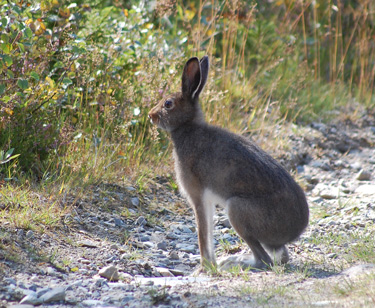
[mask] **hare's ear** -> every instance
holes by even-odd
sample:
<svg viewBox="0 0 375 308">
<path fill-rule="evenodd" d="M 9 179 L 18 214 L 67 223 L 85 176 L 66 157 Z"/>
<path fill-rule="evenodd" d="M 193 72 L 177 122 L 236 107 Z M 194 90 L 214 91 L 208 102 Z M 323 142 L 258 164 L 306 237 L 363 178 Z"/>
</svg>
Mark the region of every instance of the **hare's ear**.
<svg viewBox="0 0 375 308">
<path fill-rule="evenodd" d="M 182 78 L 182 93 L 185 98 L 190 99 L 194 99 L 195 96 L 201 81 L 201 77 L 200 64 L 198 58 L 194 57 L 188 60 L 184 68 Z"/>
<path fill-rule="evenodd" d="M 195 95 L 198 96 L 203 89 L 206 83 L 208 77 L 209 67 L 209 60 L 208 56 L 204 56 L 200 61 L 201 79 L 199 86 Z"/>
</svg>

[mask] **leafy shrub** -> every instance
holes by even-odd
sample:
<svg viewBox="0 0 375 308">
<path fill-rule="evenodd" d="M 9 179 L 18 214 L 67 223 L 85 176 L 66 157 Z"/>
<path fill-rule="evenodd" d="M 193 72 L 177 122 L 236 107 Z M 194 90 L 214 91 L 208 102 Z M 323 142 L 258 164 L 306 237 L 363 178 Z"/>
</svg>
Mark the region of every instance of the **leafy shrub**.
<svg viewBox="0 0 375 308">
<path fill-rule="evenodd" d="M 169 61 L 165 56 L 168 46 L 159 35 L 142 4 L 126 9 L 114 6 L 104 6 L 102 2 L 72 3 L 67 6 L 61 6 L 57 0 L 45 0 L 32 5 L 28 2 L 10 3 L 4 1 L 0 9 L 1 15 L 1 43 L 0 126 L 0 147 L 6 149 L 14 148 L 19 155 L 18 162 L 20 168 L 41 176 L 51 162 L 51 157 L 58 161 L 69 151 L 78 150 L 76 144 L 81 138 L 85 142 L 98 144 L 105 137 L 112 143 L 125 139 L 130 147 L 138 137 L 147 131 L 146 117 L 148 108 L 160 97 L 166 84 L 170 82 L 170 74 L 164 70 Z M 182 53 L 177 50 L 169 53 L 175 53 L 177 58 Z M 150 57 L 156 60 L 150 62 Z"/>
</svg>

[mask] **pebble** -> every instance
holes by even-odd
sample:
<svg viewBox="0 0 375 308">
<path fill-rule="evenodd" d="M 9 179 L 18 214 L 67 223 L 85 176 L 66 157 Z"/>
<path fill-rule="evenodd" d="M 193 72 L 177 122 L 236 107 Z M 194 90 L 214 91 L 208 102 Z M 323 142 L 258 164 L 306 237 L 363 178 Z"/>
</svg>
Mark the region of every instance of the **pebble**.
<svg viewBox="0 0 375 308">
<path fill-rule="evenodd" d="M 131 198 L 131 204 L 136 207 L 138 207 L 140 203 L 140 201 L 138 197 L 135 197 Z"/>
<path fill-rule="evenodd" d="M 331 170 L 330 166 L 329 165 L 326 161 L 322 160 L 316 160 L 311 163 L 311 166 L 315 168 L 319 168 L 325 171 L 327 171 Z"/>
<path fill-rule="evenodd" d="M 136 221 L 135 224 L 140 226 L 144 226 L 147 224 L 147 220 L 142 216 L 139 216 Z"/>
<path fill-rule="evenodd" d="M 105 303 L 103 301 L 99 300 L 90 299 L 88 300 L 83 300 L 81 303 L 82 306 L 87 307 L 94 307 L 103 306 Z"/>
<path fill-rule="evenodd" d="M 157 248 L 163 250 L 163 251 L 167 251 L 167 243 L 164 241 L 157 243 Z"/>
<path fill-rule="evenodd" d="M 24 304 L 37 305 L 41 304 L 42 302 L 38 297 L 36 293 L 34 292 L 24 297 L 20 302 L 20 304 Z"/>
<path fill-rule="evenodd" d="M 356 174 L 356 179 L 360 181 L 367 181 L 371 179 L 371 173 L 362 169 L 361 169 L 357 175 Z"/>
<path fill-rule="evenodd" d="M 375 195 L 375 185 L 373 184 L 364 184 L 366 185 L 361 185 L 355 189 L 355 193 L 358 194 L 362 195 L 371 196 Z"/>
<path fill-rule="evenodd" d="M 122 193 L 109 192 L 107 199 L 109 204 L 112 199 L 128 200 L 131 191 L 130 205 L 137 208 L 130 208 L 125 211 L 100 211 L 93 213 L 78 212 L 73 214 L 80 223 L 86 223 L 77 232 L 78 236 L 75 240 L 78 244 L 79 254 L 63 257 L 71 263 L 65 268 L 78 268 L 78 270 L 63 274 L 47 264 L 40 265 L 39 271 L 33 275 L 20 273 L 4 278 L 5 286 L 0 292 L 0 307 L 4 300 L 14 303 L 21 302 L 16 307 L 28 308 L 50 302 L 53 306 L 90 307 L 188 307 L 187 301 L 181 301 L 179 296 L 189 297 L 197 307 L 216 307 L 211 301 L 212 297 L 202 298 L 196 303 L 196 291 L 191 290 L 197 282 L 189 276 L 199 265 L 200 257 L 193 213 L 184 202 L 176 203 L 178 195 L 165 191 L 161 196 L 161 207 L 147 213 L 163 221 L 157 225 L 148 223 L 144 212 L 139 209 L 140 199 L 135 197 L 136 189 L 130 186 Z M 297 173 L 301 174 L 301 178 L 310 188 L 307 193 L 311 207 L 315 207 L 317 215 L 312 215 L 312 221 L 306 232 L 293 247 L 292 254 L 301 253 L 301 258 L 305 257 L 304 250 L 312 252 L 325 259 L 328 264 L 342 261 L 341 249 L 350 249 L 357 242 L 338 244 L 334 242 L 328 245 L 312 243 L 311 236 L 324 237 L 328 232 L 344 238 L 355 232 L 367 232 L 369 237 L 373 235 L 371 228 L 375 220 L 375 207 L 374 203 L 375 189 L 374 175 L 375 152 L 372 148 L 360 147 L 343 155 L 336 150 L 324 153 L 326 147 L 321 147 L 317 156 L 311 154 L 312 162 L 297 162 Z M 220 208 L 215 217 L 215 241 L 223 239 L 232 245 L 239 243 L 239 237 L 234 234 L 228 218 Z M 54 243 L 53 232 L 39 236 L 36 231 L 19 229 L 14 231 L 14 238 L 17 243 L 26 238 L 34 248 L 37 239 L 44 243 Z M 340 275 L 354 276 L 372 271 L 375 266 L 366 264 L 343 271 Z M 169 301 L 153 303 L 150 294 L 165 294 Z M 146 192 L 141 199 L 146 205 L 158 202 L 153 193 L 149 197 Z M 182 294 L 172 286 L 188 284 Z M 224 299 L 222 307 L 240 307 L 242 304 L 227 305 Z M 318 124 L 320 130 L 326 130 L 328 126 Z M 174 203 L 175 207 L 164 206 L 167 202 Z M 294 255 L 291 262 L 298 262 L 299 258 Z M 122 233 L 121 240 L 118 240 L 116 231 Z M 207 291 L 207 285 L 202 284 L 202 292 Z M 216 245 L 217 255 L 221 253 Z M 59 287 L 61 292 L 54 293 Z M 108 268 L 114 271 L 108 273 Z M 173 300 L 179 301 L 176 305 Z"/>
<path fill-rule="evenodd" d="M 119 276 L 117 268 L 115 266 L 111 265 L 103 268 L 98 272 L 99 276 L 103 277 L 109 280 L 110 281 L 117 281 L 119 280 Z"/>
<path fill-rule="evenodd" d="M 32 230 L 28 230 L 26 233 L 26 238 L 29 239 L 33 239 L 34 237 L 34 232 Z"/>
<path fill-rule="evenodd" d="M 174 276 L 168 269 L 159 267 L 156 267 L 155 269 L 161 276 L 166 277 L 174 277 Z"/>
<path fill-rule="evenodd" d="M 173 251 L 169 254 L 169 259 L 174 260 L 179 260 L 179 256 L 177 252 Z"/>
<path fill-rule="evenodd" d="M 66 296 L 64 287 L 57 287 L 43 294 L 39 299 L 40 299 L 42 303 L 50 303 L 54 302 L 61 301 L 65 300 L 65 296 Z"/>
<path fill-rule="evenodd" d="M 375 273 L 375 264 L 358 264 L 360 265 L 355 265 L 345 270 L 341 273 L 341 275 L 345 275 L 351 277 L 353 277 L 357 276 L 361 274 L 365 274 L 369 275 L 371 273 Z"/>
<path fill-rule="evenodd" d="M 88 240 L 81 240 L 83 241 L 79 241 L 78 244 L 79 246 L 91 248 L 97 248 L 98 246 L 95 242 Z"/>
</svg>

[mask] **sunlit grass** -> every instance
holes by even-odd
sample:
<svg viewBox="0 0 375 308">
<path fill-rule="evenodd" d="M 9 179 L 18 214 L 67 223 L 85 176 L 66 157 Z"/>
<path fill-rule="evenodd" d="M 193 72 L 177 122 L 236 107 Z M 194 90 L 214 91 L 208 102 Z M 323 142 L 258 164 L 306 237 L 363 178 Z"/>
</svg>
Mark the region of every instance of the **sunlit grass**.
<svg viewBox="0 0 375 308">
<path fill-rule="evenodd" d="M 61 215 L 67 210 L 63 205 L 59 204 L 58 199 L 53 196 L 46 195 L 41 191 L 32 187 L 5 184 L 0 187 L 0 201 L 1 205 L 0 214 L 0 221 L 5 225 L 18 229 L 43 231 L 44 228 L 52 228 L 58 225 Z"/>
</svg>

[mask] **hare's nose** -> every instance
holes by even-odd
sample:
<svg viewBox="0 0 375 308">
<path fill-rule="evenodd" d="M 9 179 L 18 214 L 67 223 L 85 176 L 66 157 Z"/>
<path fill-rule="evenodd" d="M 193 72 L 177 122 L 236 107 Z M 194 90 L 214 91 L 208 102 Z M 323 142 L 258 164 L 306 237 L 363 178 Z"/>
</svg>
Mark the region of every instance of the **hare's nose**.
<svg viewBox="0 0 375 308">
<path fill-rule="evenodd" d="M 155 121 L 157 117 L 157 115 L 155 113 L 149 112 L 148 117 L 151 121 L 153 123 L 155 123 Z"/>
</svg>

